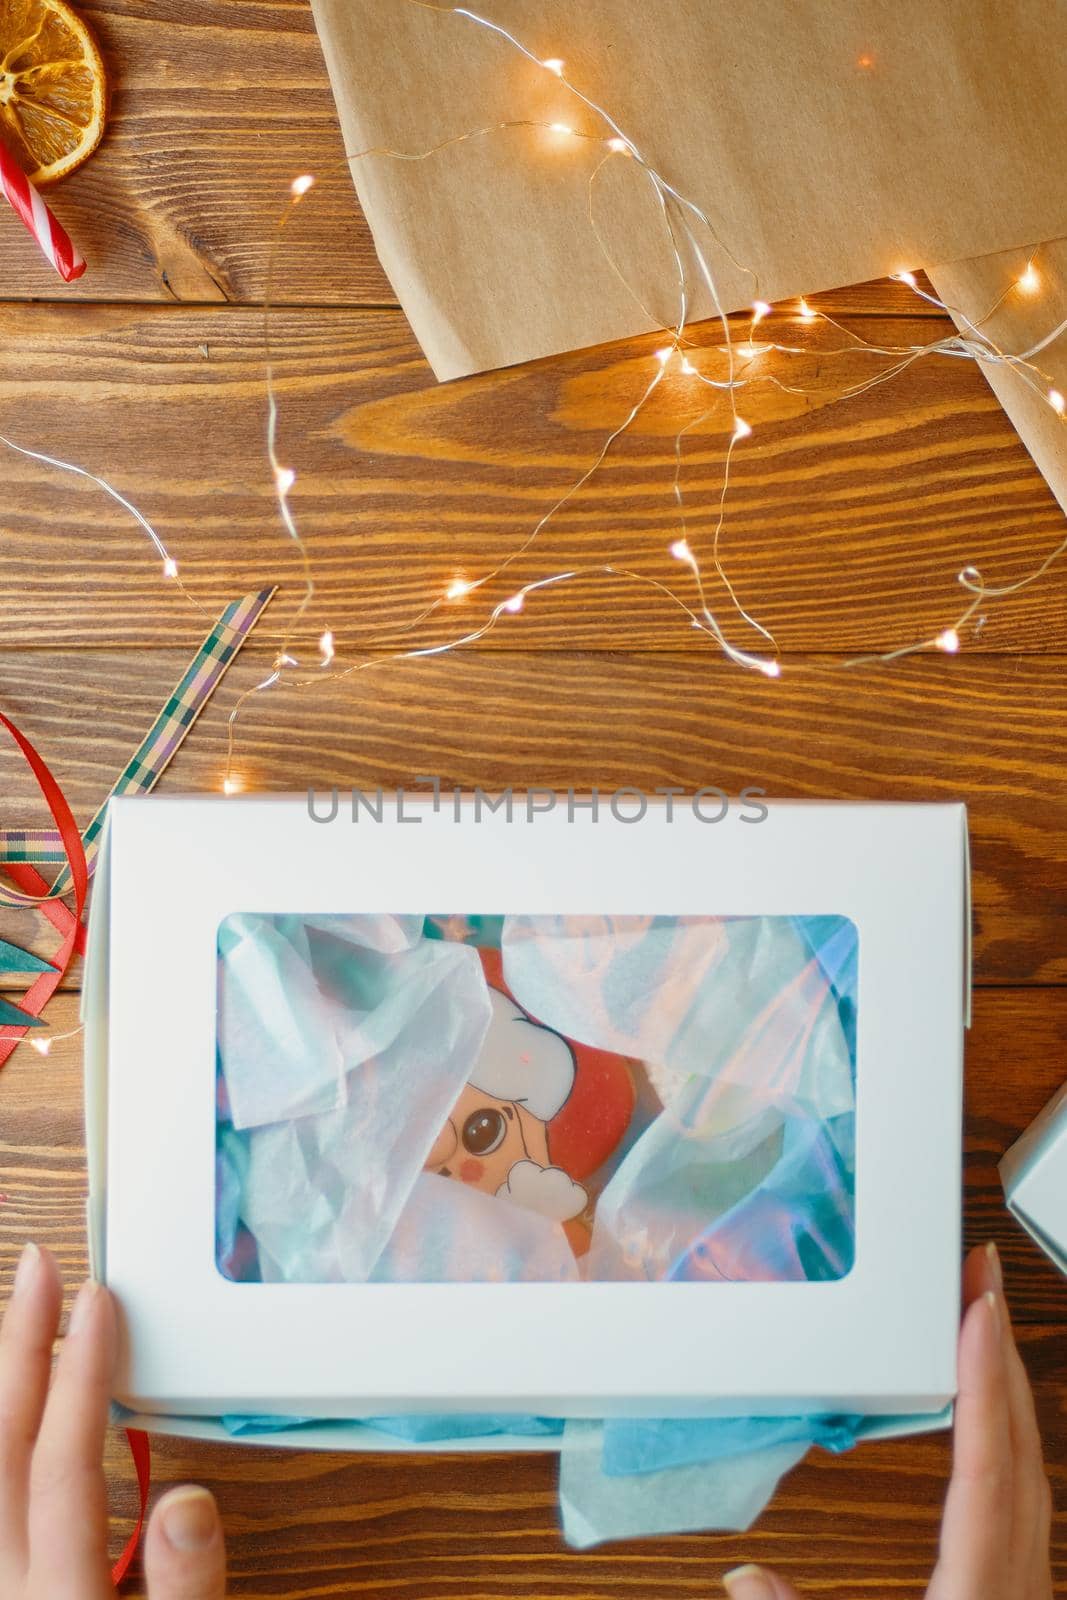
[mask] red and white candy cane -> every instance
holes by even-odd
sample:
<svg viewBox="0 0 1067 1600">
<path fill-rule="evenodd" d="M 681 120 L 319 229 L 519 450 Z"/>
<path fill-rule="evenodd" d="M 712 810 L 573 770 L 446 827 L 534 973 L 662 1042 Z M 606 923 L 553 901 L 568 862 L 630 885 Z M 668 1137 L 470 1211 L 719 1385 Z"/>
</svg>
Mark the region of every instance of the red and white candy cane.
<svg viewBox="0 0 1067 1600">
<path fill-rule="evenodd" d="M 7 149 L 0 142 L 0 189 L 27 229 L 36 240 L 43 254 L 64 281 L 70 282 L 80 277 L 86 269 L 86 264 L 69 237 Z"/>
</svg>

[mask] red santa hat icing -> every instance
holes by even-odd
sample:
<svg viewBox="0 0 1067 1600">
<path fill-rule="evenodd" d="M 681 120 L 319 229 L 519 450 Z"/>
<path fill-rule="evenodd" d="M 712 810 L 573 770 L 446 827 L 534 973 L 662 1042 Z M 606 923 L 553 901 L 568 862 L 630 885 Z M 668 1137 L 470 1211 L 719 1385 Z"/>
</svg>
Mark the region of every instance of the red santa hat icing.
<svg viewBox="0 0 1067 1600">
<path fill-rule="evenodd" d="M 576 1179 L 590 1175 L 615 1149 L 632 1117 L 636 1095 L 626 1058 L 566 1038 L 537 1022 L 515 1002 L 504 978 L 501 951 L 482 947 L 479 952 L 490 993 L 493 1019 L 469 1082 L 496 1098 L 517 1102 L 547 1124 L 551 1160 Z"/>
</svg>

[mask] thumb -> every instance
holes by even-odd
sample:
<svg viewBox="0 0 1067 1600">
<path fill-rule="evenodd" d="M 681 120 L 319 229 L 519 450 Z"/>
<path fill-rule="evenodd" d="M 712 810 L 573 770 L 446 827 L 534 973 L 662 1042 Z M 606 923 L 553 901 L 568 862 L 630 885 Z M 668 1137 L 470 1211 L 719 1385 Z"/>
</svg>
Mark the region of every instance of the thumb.
<svg viewBox="0 0 1067 1600">
<path fill-rule="evenodd" d="M 723 1583 L 730 1600 L 800 1600 L 800 1596 L 791 1583 L 764 1567 L 752 1565 L 745 1565 L 723 1574 Z"/>
<path fill-rule="evenodd" d="M 149 1600 L 225 1600 L 226 1581 L 224 1540 L 215 1500 L 207 1490 L 193 1485 L 172 1489 L 157 1504 L 149 1521 L 145 1552 L 145 1570 Z"/>
</svg>

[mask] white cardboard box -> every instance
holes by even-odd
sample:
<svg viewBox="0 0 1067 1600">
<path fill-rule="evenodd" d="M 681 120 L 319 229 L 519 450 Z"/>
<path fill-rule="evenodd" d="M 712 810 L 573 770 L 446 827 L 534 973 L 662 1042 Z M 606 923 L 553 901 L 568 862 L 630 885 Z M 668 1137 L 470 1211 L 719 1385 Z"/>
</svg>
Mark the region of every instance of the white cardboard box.
<svg viewBox="0 0 1067 1600">
<path fill-rule="evenodd" d="M 1002 1159 L 999 1169 L 1009 1210 L 1061 1270 L 1067 1273 L 1067 1087 L 1066 1083 Z"/>
<path fill-rule="evenodd" d="M 518 1412 L 560 1416 L 940 1412 L 954 1394 L 959 1292 L 962 1044 L 970 995 L 969 876 L 964 806 L 771 802 L 764 822 L 746 826 L 738 808 L 711 826 L 684 803 L 653 802 L 639 825 L 566 808 L 474 814 L 473 802 L 387 801 L 383 821 L 312 823 L 305 796 L 239 800 L 183 795 L 113 801 L 94 894 L 84 1001 L 92 1263 L 121 1306 L 124 1339 L 116 1397 L 146 1425 L 209 1437 L 218 1425 L 200 1419 L 234 1412 L 348 1418 L 403 1412 Z M 214 1255 L 215 934 L 230 912 L 428 911 L 458 905 L 491 911 L 713 915 L 840 914 L 855 922 L 859 939 L 855 1267 L 839 1281 L 814 1283 L 233 1284 L 217 1272 Z M 412 1448 L 362 1428 L 276 1441 L 360 1448 Z M 508 1439 L 502 1448 L 551 1448 L 545 1440 Z"/>
</svg>

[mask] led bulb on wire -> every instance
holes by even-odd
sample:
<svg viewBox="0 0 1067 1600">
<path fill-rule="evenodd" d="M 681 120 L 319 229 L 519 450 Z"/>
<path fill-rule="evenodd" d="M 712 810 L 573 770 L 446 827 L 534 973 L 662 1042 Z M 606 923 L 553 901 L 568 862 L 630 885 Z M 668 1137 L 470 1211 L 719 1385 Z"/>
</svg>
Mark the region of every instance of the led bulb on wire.
<svg viewBox="0 0 1067 1600">
<path fill-rule="evenodd" d="M 173 558 L 168 556 L 164 561 L 163 566 L 163 572 L 165 577 L 170 578 L 176 578 L 178 574 L 178 568 L 177 563 Z"/>
<path fill-rule="evenodd" d="M 631 156 L 650 176 L 664 213 L 682 289 L 681 315 L 677 323 L 668 322 L 662 330 L 674 342 L 653 352 L 659 370 L 646 376 L 643 394 L 635 402 L 627 419 L 612 433 L 593 464 L 538 523 L 520 550 L 524 552 L 551 516 L 562 508 L 600 465 L 615 439 L 627 429 L 656 388 L 673 392 L 675 383 L 662 383 L 672 357 L 677 355 L 682 376 L 696 376 L 714 389 L 733 390 L 762 381 L 781 381 L 768 375 L 764 365 L 738 367 L 734 357 L 739 354 L 746 363 L 772 352 L 802 356 L 804 350 L 769 342 L 756 344 L 754 328 L 776 311 L 776 307 L 762 298 L 751 301 L 747 341 L 734 344 L 730 328 L 725 328 L 726 344 L 718 348 L 729 357 L 729 382 L 717 382 L 699 370 L 686 352 L 688 348 L 688 269 L 675 238 L 673 222 L 667 211 L 667 199 L 694 212 L 710 228 L 698 206 L 673 190 L 647 162 L 643 153 L 621 130 L 606 110 L 582 94 L 577 95 L 585 107 L 600 119 L 593 132 L 587 130 L 583 110 L 575 113 L 583 123 L 581 129 L 562 120 L 545 124 L 544 120 L 504 122 L 499 127 L 532 126 L 565 139 L 582 139 L 597 144 L 605 158 L 607 152 Z M 1049 379 L 1026 359 L 1050 343 L 1062 329 L 1056 330 L 1025 356 L 1005 356 L 972 324 L 973 335 L 937 339 L 929 345 L 930 352 L 966 356 L 979 360 L 1021 363 L 1032 376 L 1030 382 L 1039 395 L 1043 389 L 1049 405 L 1060 418 L 1066 413 L 1064 395 L 1058 389 L 1047 387 Z M 525 585 L 493 607 L 487 621 L 468 621 L 468 630 L 462 637 L 429 649 L 396 650 L 397 658 L 438 653 L 480 639 L 505 613 L 516 614 L 523 610 L 526 594 L 547 586 L 557 584 L 577 576 L 577 572 L 559 572 Z M 728 641 L 700 595 L 705 621 L 689 612 L 692 626 L 714 637 L 728 658 L 746 668 L 758 670 L 771 679 L 780 677 L 782 669 L 776 655 L 765 658 L 737 649 Z M 537 65 L 566 83 L 563 58 L 541 58 L 506 29 L 462 6 L 450 9 L 503 37 L 532 65 Z M 274 465 L 280 512 L 292 537 L 302 544 L 295 527 L 294 509 L 285 500 L 297 477 L 291 468 L 278 467 L 275 454 L 273 424 L 268 432 L 269 459 Z M 457 576 L 437 591 L 438 599 L 428 608 L 431 612 L 446 601 L 454 601 L 482 588 L 508 564 L 510 557 L 496 569 L 472 581 Z M 897 650 L 882 659 L 933 647 L 952 654 L 961 647 L 956 629 L 948 628 L 932 640 L 927 634 L 903 651 Z M 685 536 L 668 545 L 671 557 L 691 567 L 698 586 L 702 584 L 702 569 Z M 922 288 L 915 272 L 905 269 L 891 275 L 937 308 L 946 309 L 924 279 Z M 732 399 L 725 427 L 732 425 L 732 438 L 726 453 L 728 471 L 730 454 L 736 444 L 753 435 L 753 426 L 735 412 Z M 384 154 L 407 160 L 421 159 L 447 143 L 463 142 L 478 132 L 493 131 L 489 128 L 475 130 L 419 154 L 393 150 L 360 152 L 364 154 Z M 1040 277 L 1032 262 L 1024 259 L 1024 266 L 1014 283 L 1022 292 L 1031 293 L 1040 287 Z M 819 320 L 829 325 L 833 322 L 826 312 L 814 311 L 802 297 L 794 301 L 796 319 L 807 325 Z M 326 668 L 334 659 L 333 635 L 327 631 L 319 639 L 321 665 Z M 291 180 L 292 199 L 297 200 L 316 183 L 312 174 L 305 174 Z M 678 480 L 681 469 L 681 440 L 687 429 L 683 428 L 675 438 L 677 464 L 674 491 L 679 507 L 683 502 Z M 877 65 L 872 50 L 861 48 L 854 60 L 862 70 Z M 278 657 L 273 675 L 262 686 L 270 685 L 279 677 L 282 666 L 290 663 L 289 657 Z M 701 256 L 699 261 L 714 300 L 716 292 L 708 269 Z M 902 346 L 898 354 L 909 359 L 919 352 L 918 347 Z M 602 241 L 600 246 L 621 278 L 625 276 Z M 726 584 L 736 609 L 751 622 L 740 606 L 727 579 Z M 168 576 L 176 576 L 176 566 L 168 557 L 164 570 Z M 871 384 L 853 385 L 846 393 L 861 392 Z M 877 348 L 855 335 L 860 345 L 872 351 Z M 777 307 L 777 314 L 788 315 L 788 304 Z M 777 651 L 773 638 L 763 629 L 771 649 Z M 1067 549 L 1066 540 L 1050 560 Z M 716 538 L 725 512 L 721 506 Z M 616 569 L 604 564 L 599 570 L 609 573 Z M 980 581 L 975 573 L 973 586 L 977 594 Z M 309 575 L 307 585 L 308 599 L 313 589 Z M 797 388 L 789 391 L 807 395 L 808 390 Z M 364 662 L 347 668 L 347 672 L 356 671 Z M 973 612 L 968 609 L 963 619 L 968 622 Z M 236 787 L 227 780 L 226 793 Z M 755 286 L 759 280 L 750 274 L 750 282 Z M 642 575 L 624 572 L 625 577 L 638 577 Z M 721 494 L 725 505 L 726 484 Z M 723 575 L 716 556 L 716 569 Z M 568 148 L 567 160 L 575 154 Z M 347 673 L 343 668 L 338 675 L 344 677 Z M 1047 560 L 1035 577 L 1049 564 Z M 272 405 L 276 397 L 271 389 Z M 157 539 L 157 549 L 163 553 Z"/>
<path fill-rule="evenodd" d="M 44 1057 L 49 1053 L 51 1046 L 51 1039 L 47 1038 L 31 1038 L 30 1042 L 35 1050 Z"/>
</svg>

